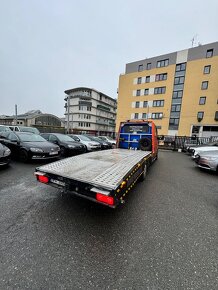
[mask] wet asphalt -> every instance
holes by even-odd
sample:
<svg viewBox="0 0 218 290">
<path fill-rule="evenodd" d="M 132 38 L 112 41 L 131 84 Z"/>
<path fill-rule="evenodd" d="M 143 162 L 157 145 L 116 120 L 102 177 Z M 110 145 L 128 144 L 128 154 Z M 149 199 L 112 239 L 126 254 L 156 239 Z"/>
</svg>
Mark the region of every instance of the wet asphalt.
<svg viewBox="0 0 218 290">
<path fill-rule="evenodd" d="M 8 169 L 0 169 L 0 289 L 152 289 L 218 289 L 218 175 L 199 170 L 188 156 L 183 153 L 163 151 L 159 153 L 159 158 L 150 169 L 145 181 L 137 184 L 129 194 L 125 204 L 114 210 L 77 197 L 68 195 L 62 196 L 58 190 L 40 183 L 36 182 L 33 172 L 38 163 L 24 164 L 13 161 Z"/>
</svg>

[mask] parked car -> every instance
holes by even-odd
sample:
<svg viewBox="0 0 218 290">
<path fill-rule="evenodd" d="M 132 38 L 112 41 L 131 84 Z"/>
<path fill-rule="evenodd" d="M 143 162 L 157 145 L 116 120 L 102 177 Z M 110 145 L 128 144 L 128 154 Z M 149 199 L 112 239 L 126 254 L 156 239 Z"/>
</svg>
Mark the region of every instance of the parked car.
<svg viewBox="0 0 218 290">
<path fill-rule="evenodd" d="M 40 134 L 39 130 L 38 129 L 34 127 L 22 126 L 8 126 L 12 131 L 21 132 L 28 132 L 36 134 Z"/>
<path fill-rule="evenodd" d="M 183 150 L 186 152 L 191 152 L 190 149 L 190 148 L 194 148 L 198 146 L 199 146 L 199 141 L 197 140 L 187 140 L 189 141 L 185 141 L 184 144 Z"/>
<path fill-rule="evenodd" d="M 4 131 L 5 132 L 9 131 L 10 132 L 11 131 L 9 127 L 4 125 L 0 125 L 0 137 Z"/>
<path fill-rule="evenodd" d="M 195 160 L 199 168 L 200 168 L 212 171 L 217 171 L 218 173 L 218 149 L 215 151 L 205 151 L 200 153 L 196 156 L 196 160 Z"/>
<path fill-rule="evenodd" d="M 112 148 L 112 144 L 110 142 L 104 141 L 99 138 L 95 136 L 85 135 L 86 136 L 92 141 L 96 141 L 96 142 L 100 143 L 101 147 L 102 150 L 106 149 L 110 149 Z"/>
<path fill-rule="evenodd" d="M 114 148 L 115 144 L 116 146 L 116 140 L 115 140 L 108 136 L 99 136 L 97 137 L 104 141 L 110 142 Z"/>
<path fill-rule="evenodd" d="M 203 152 L 210 151 L 214 151 L 218 150 L 218 142 L 211 142 L 213 143 L 209 143 L 212 145 L 206 144 L 208 145 L 204 145 L 194 148 L 193 149 L 192 154 L 192 158 L 195 159 L 197 155 L 200 155 L 198 154 Z"/>
<path fill-rule="evenodd" d="M 3 166 L 8 165 L 10 161 L 11 157 L 11 152 L 9 148 L 4 145 L 0 143 L 0 167 Z"/>
<path fill-rule="evenodd" d="M 67 135 L 69 136 L 74 140 L 78 142 L 80 142 L 86 146 L 86 151 L 90 151 L 99 150 L 101 149 L 101 146 L 99 142 L 93 141 L 91 139 L 84 135 L 76 135 L 71 134 Z"/>
<path fill-rule="evenodd" d="M 72 138 L 67 135 L 59 133 L 42 133 L 41 136 L 50 142 L 59 145 L 61 154 L 62 158 L 63 157 L 71 156 L 79 154 L 86 152 L 86 147 L 82 144 L 76 141 L 72 140 Z"/>
<path fill-rule="evenodd" d="M 42 137 L 40 135 L 26 132 L 15 132 L 9 131 L 11 132 L 5 132 L 2 134 L 4 138 L 1 138 L 0 141 L 10 149 L 13 157 L 18 157 L 21 161 L 26 162 L 29 160 L 38 159 L 48 159 L 57 158 L 59 157 L 60 147 L 51 143 L 47 141 Z"/>
</svg>

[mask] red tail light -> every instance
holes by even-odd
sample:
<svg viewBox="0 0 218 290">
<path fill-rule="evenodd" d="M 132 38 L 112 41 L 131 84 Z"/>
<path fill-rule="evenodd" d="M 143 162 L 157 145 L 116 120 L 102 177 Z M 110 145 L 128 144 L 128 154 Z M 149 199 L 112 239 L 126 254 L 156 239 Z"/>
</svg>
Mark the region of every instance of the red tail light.
<svg viewBox="0 0 218 290">
<path fill-rule="evenodd" d="M 48 183 L 49 182 L 49 178 L 46 176 L 41 175 L 37 175 L 37 180 L 43 183 Z"/>
<path fill-rule="evenodd" d="M 97 193 L 96 196 L 96 200 L 97 200 L 106 204 L 110 205 L 114 205 L 114 199 L 113 197 L 107 196 L 103 194 L 99 193 Z"/>
</svg>

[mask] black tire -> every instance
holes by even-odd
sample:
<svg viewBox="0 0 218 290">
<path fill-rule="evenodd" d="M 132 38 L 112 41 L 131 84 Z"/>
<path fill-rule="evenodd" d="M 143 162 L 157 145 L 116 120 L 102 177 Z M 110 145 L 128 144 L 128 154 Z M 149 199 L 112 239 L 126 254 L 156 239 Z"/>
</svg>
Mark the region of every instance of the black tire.
<svg viewBox="0 0 218 290">
<path fill-rule="evenodd" d="M 61 157 L 65 157 L 66 155 L 66 149 L 62 146 L 61 145 L 60 155 Z"/>
<path fill-rule="evenodd" d="M 152 143 L 150 138 L 144 137 L 143 139 L 142 137 L 139 141 L 139 149 L 143 151 L 151 151 L 152 149 Z"/>
<path fill-rule="evenodd" d="M 25 162 L 25 163 L 28 162 L 29 158 L 28 153 L 26 150 L 22 149 L 20 152 L 19 157 L 20 161 Z"/>
<path fill-rule="evenodd" d="M 139 178 L 140 183 L 141 182 L 145 180 L 147 173 L 147 165 L 145 164 L 143 171 L 143 172 Z"/>
</svg>

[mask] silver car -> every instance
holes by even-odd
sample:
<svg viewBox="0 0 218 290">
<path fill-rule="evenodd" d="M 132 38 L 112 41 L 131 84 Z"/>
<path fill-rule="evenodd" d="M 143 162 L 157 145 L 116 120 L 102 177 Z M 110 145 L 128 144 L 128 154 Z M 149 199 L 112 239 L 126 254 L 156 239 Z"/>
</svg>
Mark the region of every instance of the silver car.
<svg viewBox="0 0 218 290">
<path fill-rule="evenodd" d="M 217 171 L 218 173 L 218 150 L 216 151 L 205 151 L 198 154 L 195 161 L 197 163 L 198 167 L 204 169 L 212 171 Z"/>
<path fill-rule="evenodd" d="M 67 135 L 69 136 L 76 141 L 80 142 L 86 146 L 87 151 L 101 150 L 101 146 L 99 142 L 94 141 L 90 140 L 87 136 L 82 135 L 78 135 L 71 134 Z"/>
</svg>

